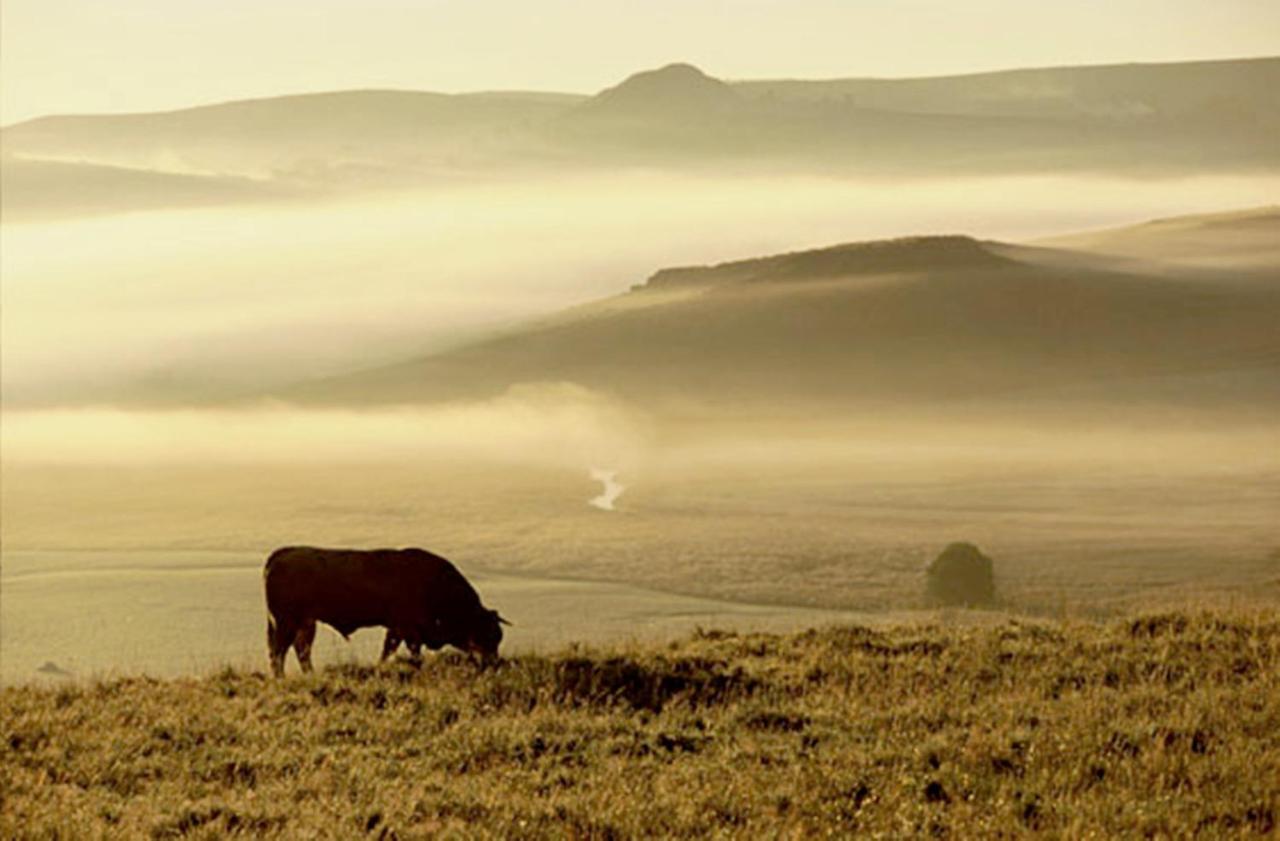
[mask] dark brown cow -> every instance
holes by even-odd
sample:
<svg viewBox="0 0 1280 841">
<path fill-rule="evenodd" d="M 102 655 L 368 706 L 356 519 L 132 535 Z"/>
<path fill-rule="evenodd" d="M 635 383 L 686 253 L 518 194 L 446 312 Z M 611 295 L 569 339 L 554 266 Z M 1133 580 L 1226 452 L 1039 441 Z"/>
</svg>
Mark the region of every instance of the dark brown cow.
<svg viewBox="0 0 1280 841">
<path fill-rule="evenodd" d="M 311 670 L 310 652 L 318 621 L 328 623 L 346 638 L 358 628 L 377 626 L 388 628 L 381 656 L 384 661 L 404 641 L 415 658 L 423 645 L 433 650 L 449 645 L 490 658 L 496 656 L 503 635 L 501 625 L 505 622 L 496 611 L 485 608 L 471 585 L 449 561 L 421 549 L 356 550 L 286 547 L 272 552 L 264 568 L 268 623 L 268 643 L 272 670 L 277 677 L 283 675 L 286 654 L 292 645 L 304 673 Z"/>
</svg>

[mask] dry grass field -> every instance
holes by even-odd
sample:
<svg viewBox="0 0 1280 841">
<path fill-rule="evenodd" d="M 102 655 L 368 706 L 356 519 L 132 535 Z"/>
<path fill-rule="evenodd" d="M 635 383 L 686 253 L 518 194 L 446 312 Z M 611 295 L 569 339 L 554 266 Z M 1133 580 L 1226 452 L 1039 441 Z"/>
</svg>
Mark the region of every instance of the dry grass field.
<svg viewBox="0 0 1280 841">
<path fill-rule="evenodd" d="M 1275 612 L 1237 610 L 1153 613 L 1103 624 L 1009 621 L 979 626 L 828 627 L 788 636 L 705 632 L 675 643 L 518 656 L 486 671 L 456 654 L 371 668 L 347 665 L 276 683 L 258 672 L 228 670 L 210 677 L 161 681 L 139 677 L 55 688 L 5 688 L 0 696 L 0 836 L 37 838 L 426 837 L 849 837 L 1009 837 L 1036 833 L 1072 837 L 1257 837 L 1277 832 L 1280 799 L 1280 619 Z"/>
</svg>

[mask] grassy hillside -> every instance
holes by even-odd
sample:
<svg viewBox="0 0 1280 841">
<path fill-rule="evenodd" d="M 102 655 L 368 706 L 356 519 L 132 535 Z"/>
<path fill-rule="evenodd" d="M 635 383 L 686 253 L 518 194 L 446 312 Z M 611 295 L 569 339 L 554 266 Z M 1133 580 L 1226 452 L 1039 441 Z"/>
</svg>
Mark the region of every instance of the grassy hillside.
<svg viewBox="0 0 1280 841">
<path fill-rule="evenodd" d="M 432 658 L 423 666 L 345 667 L 274 683 L 258 671 L 163 682 L 137 677 L 76 686 L 9 688 L 0 693 L 0 832 L 8 837 L 435 837 L 445 833 L 499 837 L 811 837 L 823 834 L 963 838 L 1043 832 L 1074 837 L 1252 837 L 1276 832 L 1280 803 L 1280 620 L 1275 611 L 1153 614 L 1105 626 L 1032 624 L 1012 620 L 984 625 L 908 627 L 883 632 L 838 626 L 790 636 L 707 633 L 664 647 L 566 651 L 516 658 L 485 672 L 455 654 Z"/>
<path fill-rule="evenodd" d="M 1273 284 L 1230 285 L 1214 273 L 1180 282 L 1064 260 L 1059 253 L 950 236 L 869 242 L 709 266 L 662 270 L 629 293 L 459 350 L 297 389 L 284 396 L 305 401 L 374 403 L 421 402 L 496 395 L 514 384 L 536 381 L 569 381 L 659 408 L 666 404 L 735 405 L 781 413 L 837 408 L 1020 400 L 1028 392 L 1117 383 L 1127 392 L 1143 379 L 1256 372 L 1254 394 L 1235 394 L 1235 404 L 1274 400 L 1280 343 L 1273 326 L 1280 318 L 1280 288 Z"/>
</svg>

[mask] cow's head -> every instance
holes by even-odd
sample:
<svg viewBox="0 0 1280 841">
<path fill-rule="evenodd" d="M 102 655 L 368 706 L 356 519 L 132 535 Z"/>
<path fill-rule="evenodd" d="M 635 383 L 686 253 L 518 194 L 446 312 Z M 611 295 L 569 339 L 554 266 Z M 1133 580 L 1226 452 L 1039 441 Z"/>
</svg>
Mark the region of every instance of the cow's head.
<svg viewBox="0 0 1280 841">
<path fill-rule="evenodd" d="M 465 648 L 469 651 L 479 654 L 487 659 L 496 658 L 498 654 L 498 649 L 503 637 L 502 624 L 511 624 L 501 617 L 496 610 L 481 608 L 474 618 L 469 629 L 468 639 Z"/>
</svg>

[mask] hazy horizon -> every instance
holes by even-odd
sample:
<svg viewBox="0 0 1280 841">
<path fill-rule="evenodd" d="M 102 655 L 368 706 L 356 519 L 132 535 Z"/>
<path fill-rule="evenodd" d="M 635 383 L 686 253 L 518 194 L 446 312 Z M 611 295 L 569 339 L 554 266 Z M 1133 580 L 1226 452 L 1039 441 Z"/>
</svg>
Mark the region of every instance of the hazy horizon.
<svg viewBox="0 0 1280 841">
<path fill-rule="evenodd" d="M 157 0 L 132 0 L 107 6 L 66 0 L 10 0 L 0 12 L 0 125 L 51 114 L 159 111 L 225 101 L 319 91 L 386 88 L 448 92 L 492 90 L 598 91 L 637 71 L 676 62 L 690 62 L 717 76 L 733 79 L 925 77 L 1036 67 L 1232 59 L 1280 55 L 1280 10 L 1266 3 L 1180 0 L 1155 6 L 1146 0 L 1125 0 L 1097 8 L 1032 6 L 1010 0 L 984 0 L 957 10 L 954 4 L 930 0 L 877 8 L 820 0 L 799 4 L 757 0 L 743 4 L 665 2 L 635 7 L 616 0 L 584 7 L 561 0 L 534 5 L 508 0 L 463 4 L 413 4 L 392 0 L 355 4 L 338 0 L 307 4 L 308 15 L 296 15 L 288 2 L 268 8 L 244 1 L 177 8 Z M 1018 38 L 988 39 L 992 18 Z M 106 30 L 117 34 L 108 44 L 99 36 Z"/>
<path fill-rule="evenodd" d="M 868 81 L 885 82 L 912 82 L 991 75 L 1022 71 L 1030 71 L 1266 61 L 1280 58 L 1280 42 L 1274 51 L 1245 54 L 1200 55 L 1180 56 L 1139 61 L 1113 60 L 985 66 L 978 68 L 946 68 L 931 72 L 901 74 L 873 73 L 840 73 L 828 75 L 803 75 L 792 73 L 773 75 L 730 75 L 685 58 L 639 65 L 615 78 L 605 80 L 597 87 L 561 88 L 508 85 L 444 88 L 440 87 L 396 85 L 337 85 L 330 87 L 300 88 L 270 92 L 264 90 L 212 99 L 177 100 L 164 106 L 45 111 L 29 113 L 12 119 L 1 117 L 0 130 L 30 121 L 50 117 L 75 116 L 130 116 L 168 113 L 247 102 L 353 93 L 416 93 L 463 97 L 479 95 L 527 94 L 534 96 L 590 98 L 637 74 L 674 66 L 690 66 L 731 84 L 747 83 Z"/>
</svg>

